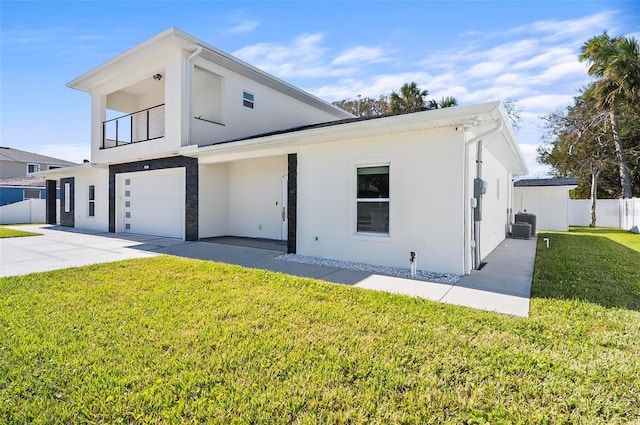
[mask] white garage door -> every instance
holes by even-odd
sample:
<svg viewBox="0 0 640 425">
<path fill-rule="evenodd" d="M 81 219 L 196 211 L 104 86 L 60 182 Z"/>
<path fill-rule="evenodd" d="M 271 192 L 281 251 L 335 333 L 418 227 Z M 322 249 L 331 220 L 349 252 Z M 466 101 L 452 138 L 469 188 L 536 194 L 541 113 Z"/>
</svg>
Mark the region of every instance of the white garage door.
<svg viewBox="0 0 640 425">
<path fill-rule="evenodd" d="M 121 232 L 171 237 L 184 239 L 185 219 L 185 168 L 170 168 L 172 169 L 118 174 L 116 183 L 118 195 L 116 216 L 117 232 Z"/>
</svg>

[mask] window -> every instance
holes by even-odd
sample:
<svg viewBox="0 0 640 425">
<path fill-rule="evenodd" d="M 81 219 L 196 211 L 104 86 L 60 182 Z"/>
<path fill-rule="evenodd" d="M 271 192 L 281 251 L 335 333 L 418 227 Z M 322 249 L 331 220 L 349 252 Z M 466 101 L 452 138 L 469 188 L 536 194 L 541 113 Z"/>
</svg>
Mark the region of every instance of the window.
<svg viewBox="0 0 640 425">
<path fill-rule="evenodd" d="M 254 107 L 254 95 L 248 92 L 244 91 L 243 92 L 243 105 L 248 108 L 253 109 Z"/>
<path fill-rule="evenodd" d="M 23 192 L 23 198 L 24 200 L 31 199 L 40 199 L 40 190 L 38 189 L 24 189 Z"/>
<path fill-rule="evenodd" d="M 71 187 L 70 183 L 65 183 L 64 186 L 64 197 L 65 195 L 64 204 L 64 212 L 68 214 L 71 210 Z"/>
<path fill-rule="evenodd" d="M 95 186 L 93 185 L 89 185 L 88 188 L 88 216 L 90 217 L 94 217 L 95 215 Z"/>
<path fill-rule="evenodd" d="M 356 201 L 357 221 L 356 232 L 362 233 L 389 234 L 389 203 L 390 199 L 389 190 L 389 165 L 384 166 L 362 167 L 357 167 L 357 197 Z"/>
<path fill-rule="evenodd" d="M 38 164 L 27 164 L 27 174 L 38 172 L 40 171 L 40 165 Z"/>
<path fill-rule="evenodd" d="M 62 168 L 63 167 L 59 166 L 50 165 L 49 164 L 48 169 L 51 170 Z"/>
</svg>

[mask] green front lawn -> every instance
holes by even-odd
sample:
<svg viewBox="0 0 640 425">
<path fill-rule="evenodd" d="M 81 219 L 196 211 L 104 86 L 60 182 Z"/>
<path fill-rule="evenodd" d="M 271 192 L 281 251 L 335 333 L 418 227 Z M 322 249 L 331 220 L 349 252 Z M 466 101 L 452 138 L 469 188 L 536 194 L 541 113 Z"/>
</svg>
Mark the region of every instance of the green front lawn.
<svg viewBox="0 0 640 425">
<path fill-rule="evenodd" d="M 10 228 L 2 226 L 0 226 L 0 238 L 10 238 L 17 237 L 34 236 L 38 236 L 43 235 L 39 233 L 29 232 L 28 232 Z"/>
<path fill-rule="evenodd" d="M 530 318 L 520 318 L 227 265 L 167 256 L 77 268 L 0 280 L 0 423 L 95 423 L 99 422 L 150 423 L 198 422 L 227 423 L 574 423 L 627 423 L 640 420 L 640 320 L 636 240 L 601 243 L 609 236 L 576 233 L 542 235 L 552 240 L 549 251 L 539 250 Z M 602 274 L 583 273 L 584 261 L 570 261 L 576 254 L 567 248 L 574 240 L 589 260 L 607 268 L 607 281 L 598 283 Z M 554 266 L 558 256 L 567 263 L 558 278 L 539 271 Z M 599 285 L 602 292 L 624 286 L 618 296 L 595 296 L 587 288 Z M 612 265 L 609 256 L 587 256 L 589 250 L 613 252 L 616 259 Z M 571 284 L 583 292 L 574 296 Z"/>
</svg>

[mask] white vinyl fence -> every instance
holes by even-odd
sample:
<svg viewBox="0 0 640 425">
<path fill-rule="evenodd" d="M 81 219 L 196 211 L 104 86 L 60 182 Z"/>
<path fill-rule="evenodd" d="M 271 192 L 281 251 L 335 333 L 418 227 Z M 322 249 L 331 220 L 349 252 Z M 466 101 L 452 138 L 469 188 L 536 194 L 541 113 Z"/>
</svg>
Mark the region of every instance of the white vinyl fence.
<svg viewBox="0 0 640 425">
<path fill-rule="evenodd" d="M 0 224 L 16 224 L 39 223 L 46 223 L 46 199 L 29 199 L 23 201 L 1 206 L 0 207 Z M 57 200 L 57 213 L 56 217 L 59 217 L 59 200 Z"/>
<path fill-rule="evenodd" d="M 611 199 L 596 200 L 596 225 L 599 227 L 610 227 L 619 228 L 627 230 L 634 226 L 640 227 L 640 197 L 626 200 L 620 199 L 609 200 Z M 591 200 L 569 200 L 569 225 L 574 226 L 589 226 L 591 219 Z"/>
</svg>

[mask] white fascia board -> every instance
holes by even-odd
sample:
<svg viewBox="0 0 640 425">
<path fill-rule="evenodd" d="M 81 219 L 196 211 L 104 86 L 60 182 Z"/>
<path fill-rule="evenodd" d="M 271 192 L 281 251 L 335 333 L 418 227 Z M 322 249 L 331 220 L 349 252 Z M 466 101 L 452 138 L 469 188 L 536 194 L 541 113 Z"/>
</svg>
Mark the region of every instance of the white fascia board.
<svg viewBox="0 0 640 425">
<path fill-rule="evenodd" d="M 196 150 L 191 146 L 181 149 L 180 153 L 187 156 L 199 157 L 203 159 L 209 156 L 249 153 L 255 150 L 263 151 L 271 149 L 291 148 L 296 146 L 385 134 L 394 134 L 413 131 L 462 125 L 469 125 L 477 117 L 485 121 L 495 121 L 500 118 L 507 119 L 506 113 L 502 117 L 502 112 L 499 108 L 501 101 L 496 101 L 479 104 L 461 106 L 409 114 L 397 115 L 361 121 L 357 121 L 329 126 L 290 132 L 200 147 Z M 517 163 L 516 171 L 526 171 L 526 166 L 520 155 L 512 130 L 508 127 L 509 133 L 503 135 Z"/>
<path fill-rule="evenodd" d="M 121 54 L 94 68 L 71 81 L 66 84 L 67 87 L 83 91 L 90 92 L 93 87 L 100 84 L 109 78 L 111 73 L 109 69 L 121 62 L 139 53 L 149 49 L 153 50 L 162 47 L 167 47 L 167 40 L 176 34 L 177 29 L 172 27 L 157 35 L 127 50 Z M 177 43 L 175 46 L 179 46 Z"/>
<path fill-rule="evenodd" d="M 112 69 L 125 60 L 151 52 L 161 52 L 171 47 L 184 49 L 193 52 L 199 46 L 203 48 L 201 56 L 223 67 L 253 80 L 316 108 L 340 118 L 349 118 L 354 116 L 338 107 L 269 74 L 188 34 L 176 28 L 172 27 L 130 49 L 68 83 L 67 87 L 89 92 L 94 87 L 111 78 L 113 74 Z"/>
<path fill-rule="evenodd" d="M 79 174 L 90 172 L 97 169 L 104 170 L 108 170 L 108 165 L 104 164 L 92 163 L 84 163 L 79 165 L 60 168 L 55 169 L 51 170 L 45 170 L 38 172 L 30 174 L 34 176 L 47 177 L 45 178 L 52 177 L 71 176 Z"/>
</svg>

